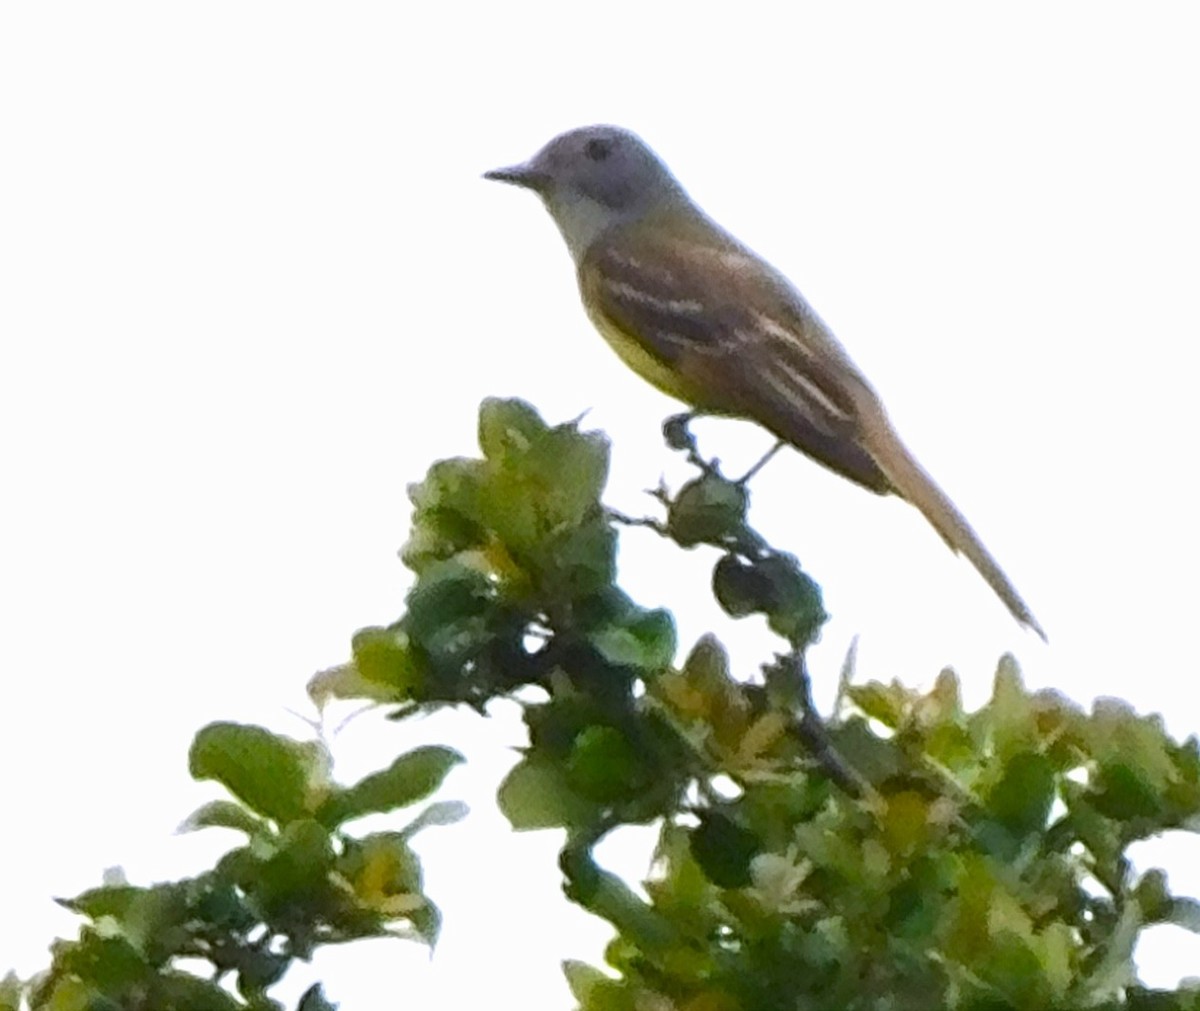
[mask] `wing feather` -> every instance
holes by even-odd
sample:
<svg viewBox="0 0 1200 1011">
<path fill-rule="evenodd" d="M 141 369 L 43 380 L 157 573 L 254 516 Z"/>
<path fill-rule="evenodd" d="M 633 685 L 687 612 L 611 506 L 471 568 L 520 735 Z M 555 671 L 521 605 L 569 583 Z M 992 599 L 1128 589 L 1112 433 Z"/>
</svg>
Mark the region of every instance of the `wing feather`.
<svg viewBox="0 0 1200 1011">
<path fill-rule="evenodd" d="M 580 264 L 579 277 L 584 300 L 601 330 L 636 342 L 640 354 L 626 359 L 643 365 L 647 377 L 701 410 L 750 418 L 834 471 L 875 492 L 899 494 L 920 511 L 954 551 L 964 553 L 1018 621 L 1046 637 L 1027 605 L 970 525 L 896 435 L 876 394 L 814 311 L 787 280 L 709 223 L 704 221 L 694 237 L 678 237 L 663 229 L 639 230 L 632 236 L 617 231 L 596 242 Z"/>
<path fill-rule="evenodd" d="M 594 244 L 578 270 L 585 301 L 603 331 L 610 327 L 639 343 L 640 349 L 671 374 L 671 385 L 663 388 L 703 411 L 750 418 L 838 473 L 878 493 L 892 490 L 888 479 L 860 443 L 858 415 L 861 396 L 875 396 L 816 313 L 781 275 L 730 240 L 722 244 L 636 235 L 637 251 L 631 250 L 632 240 L 618 232 Z"/>
</svg>

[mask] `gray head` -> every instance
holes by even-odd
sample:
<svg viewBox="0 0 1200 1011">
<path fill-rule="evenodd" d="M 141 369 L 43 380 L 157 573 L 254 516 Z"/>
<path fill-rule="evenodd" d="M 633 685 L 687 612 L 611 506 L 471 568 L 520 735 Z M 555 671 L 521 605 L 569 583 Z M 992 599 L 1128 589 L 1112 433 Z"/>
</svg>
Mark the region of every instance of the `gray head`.
<svg viewBox="0 0 1200 1011">
<path fill-rule="evenodd" d="M 557 136 L 525 163 L 484 173 L 486 178 L 506 182 L 533 190 L 541 197 L 560 228 L 575 259 L 579 260 L 599 233 L 616 224 L 636 219 L 648 212 L 678 204 L 689 205 L 685 192 L 656 154 L 635 133 L 613 126 L 592 126 L 573 130 Z"/>
</svg>

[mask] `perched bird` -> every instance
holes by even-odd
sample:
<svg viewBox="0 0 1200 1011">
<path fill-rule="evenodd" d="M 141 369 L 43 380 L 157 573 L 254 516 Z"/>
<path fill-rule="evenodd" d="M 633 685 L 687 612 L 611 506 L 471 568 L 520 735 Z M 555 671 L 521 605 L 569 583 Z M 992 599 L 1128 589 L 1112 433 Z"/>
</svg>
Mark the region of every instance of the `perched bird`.
<svg viewBox="0 0 1200 1011">
<path fill-rule="evenodd" d="M 591 126 L 559 134 L 526 163 L 487 172 L 484 177 L 528 188 L 539 195 L 556 223 L 575 262 L 582 301 L 594 325 L 627 364 L 656 387 L 702 412 L 751 419 L 825 466 L 873 492 L 897 494 L 917 508 L 954 551 L 964 553 L 1018 621 L 1046 638 L 1034 615 L 961 513 L 905 447 L 890 423 L 880 399 L 827 326 L 787 279 L 710 219 L 692 200 L 654 151 L 632 132 L 612 126 Z"/>
</svg>

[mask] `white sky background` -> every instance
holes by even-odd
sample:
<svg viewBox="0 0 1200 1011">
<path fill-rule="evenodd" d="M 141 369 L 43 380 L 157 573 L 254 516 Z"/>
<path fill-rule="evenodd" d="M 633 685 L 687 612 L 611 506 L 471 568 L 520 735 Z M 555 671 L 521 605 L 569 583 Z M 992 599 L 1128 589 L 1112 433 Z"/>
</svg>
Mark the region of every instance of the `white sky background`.
<svg viewBox="0 0 1200 1011">
<path fill-rule="evenodd" d="M 952 556 L 912 508 L 865 493 L 791 453 L 755 479 L 753 521 L 821 581 L 833 619 L 811 661 L 826 700 L 852 635 L 861 634 L 858 675 L 927 683 L 949 663 L 981 702 L 1000 653 L 1015 651 L 1031 684 L 1057 686 L 1079 700 L 1119 694 L 1184 736 L 1198 729 L 1195 368 L 1200 267 L 1200 15 L 1188 4 L 820 5 L 530 5 L 343 5 L 116 3 L 0 6 L 0 655 L 8 691 L 0 765 L 6 824 L 0 868 L 0 968 L 41 969 L 51 937 L 76 928 L 48 899 L 89 888 L 114 863 L 140 883 L 197 872 L 233 840 L 170 834 L 213 791 L 185 775 L 191 733 L 212 718 L 256 721 L 302 737 L 308 675 L 345 658 L 353 629 L 397 617 L 408 578 L 394 554 L 408 532 L 406 489 L 435 458 L 473 452 L 476 405 L 486 395 L 521 395 L 556 422 L 582 413 L 613 437 L 612 503 L 645 512 L 641 490 L 681 471 L 662 445 L 657 426 L 677 406 L 626 371 L 584 320 L 563 244 L 534 197 L 480 180 L 482 170 L 523 159 L 561 129 L 606 120 L 640 131 L 711 214 L 794 279 L 875 383 L 909 445 L 972 520 L 1049 632 L 1050 647 L 1020 630 L 967 563 Z M 421 837 L 429 891 L 448 917 L 435 959 L 413 944 L 360 945 L 322 957 L 289 991 L 321 977 L 344 1010 L 514 1001 L 533 1009 L 568 1006 L 559 958 L 599 959 L 608 930 L 559 897 L 555 833 L 512 836 L 490 798 L 521 734 L 513 719 L 451 717 L 396 727 L 366 715 L 335 738 L 340 775 L 353 779 L 424 739 L 455 744 L 472 755 L 442 793 L 472 802 L 471 820 Z M 759 623 L 723 620 L 706 596 L 711 555 L 668 552 L 647 535 L 622 557 L 625 585 L 642 603 L 675 608 L 685 649 L 708 627 L 723 634 L 747 677 L 776 645 Z M 1200 962 L 1196 939 L 1166 930 L 1142 951 L 1144 979 L 1169 986 Z M 703 422 L 702 445 L 738 470 L 770 443 L 746 424 Z M 1200 895 L 1200 846 L 1158 846 L 1178 889 Z M 645 851 L 617 840 L 605 856 L 636 880 Z"/>
</svg>

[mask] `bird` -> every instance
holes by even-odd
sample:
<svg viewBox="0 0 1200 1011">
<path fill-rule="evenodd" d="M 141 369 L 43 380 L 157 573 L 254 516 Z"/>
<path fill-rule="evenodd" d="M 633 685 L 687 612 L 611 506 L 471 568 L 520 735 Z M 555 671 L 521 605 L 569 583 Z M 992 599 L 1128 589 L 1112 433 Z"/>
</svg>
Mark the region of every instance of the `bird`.
<svg viewBox="0 0 1200 1011">
<path fill-rule="evenodd" d="M 1047 640 L 1041 625 L 968 521 L 899 438 L 877 393 L 831 331 L 790 280 L 710 218 L 691 198 L 656 152 L 631 130 L 598 124 L 562 132 L 524 163 L 484 172 L 484 178 L 526 188 L 539 196 L 558 228 L 574 261 L 581 298 L 591 322 L 626 364 L 651 384 L 701 413 L 749 419 L 835 473 L 872 492 L 899 496 L 917 509 L 954 552 L 964 554 L 1018 622 Z"/>
</svg>

